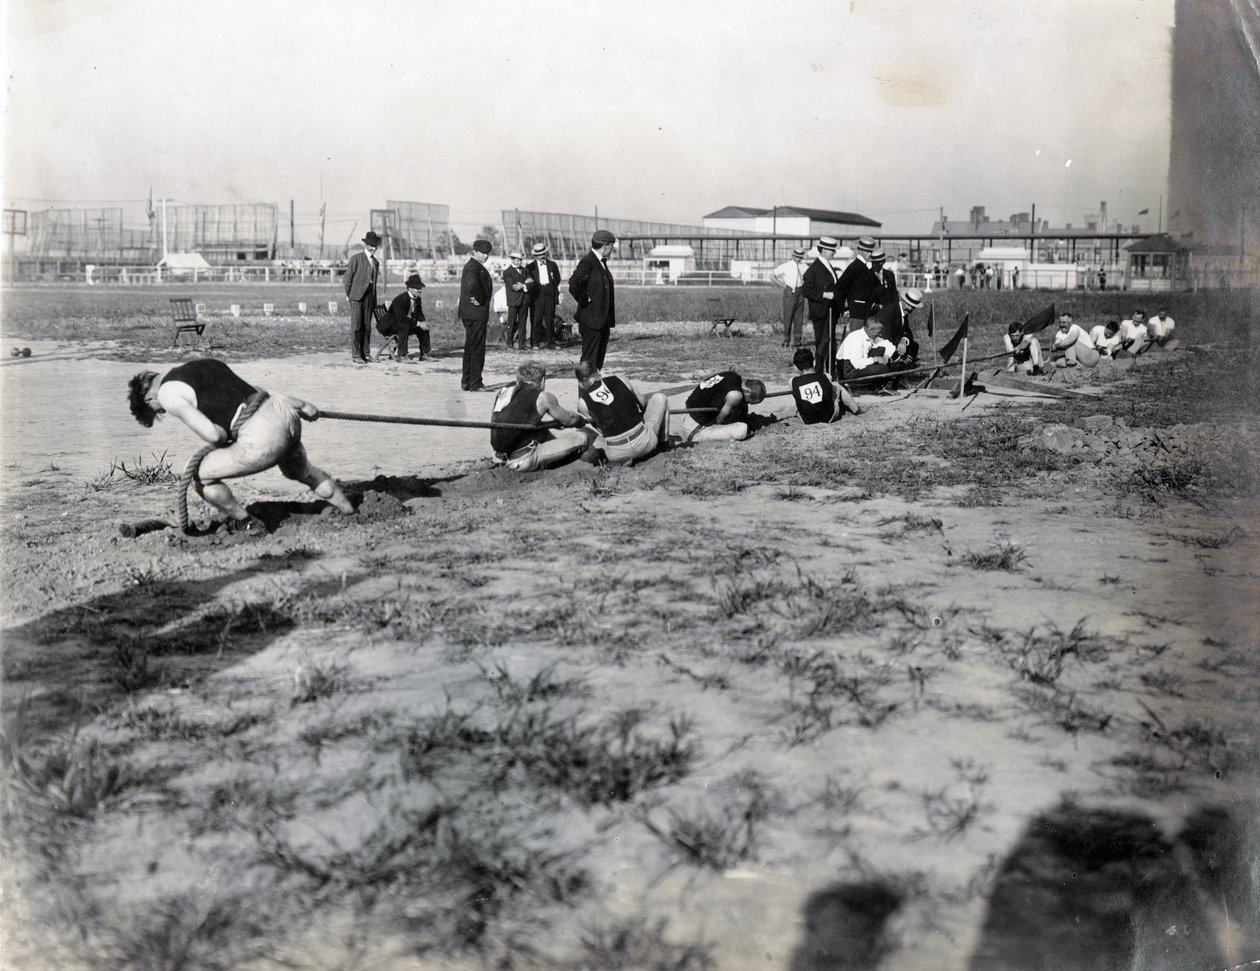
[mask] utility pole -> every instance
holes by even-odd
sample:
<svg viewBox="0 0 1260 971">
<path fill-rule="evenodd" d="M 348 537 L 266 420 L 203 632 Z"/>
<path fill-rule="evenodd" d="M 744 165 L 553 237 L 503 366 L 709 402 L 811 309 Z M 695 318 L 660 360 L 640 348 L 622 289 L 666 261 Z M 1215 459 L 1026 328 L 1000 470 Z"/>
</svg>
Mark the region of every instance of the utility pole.
<svg viewBox="0 0 1260 971">
<path fill-rule="evenodd" d="M 162 213 L 162 259 L 165 260 L 168 254 L 168 240 L 166 198 L 161 199 Z"/>
<path fill-rule="evenodd" d="M 293 256 L 292 251 L 295 246 L 295 229 L 294 206 L 294 200 L 290 199 L 290 256 Z"/>
<path fill-rule="evenodd" d="M 1160 193 L 1159 203 L 1157 229 L 1157 233 L 1162 233 L 1162 195 Z"/>
<path fill-rule="evenodd" d="M 326 204 L 321 201 L 320 216 L 319 249 L 319 257 L 322 261 L 324 254 L 325 221 L 326 211 Z"/>
<path fill-rule="evenodd" d="M 1037 258 L 1035 238 L 1036 230 L 1036 205 L 1034 201 L 1031 206 L 1030 237 L 1030 262 L 1037 262 Z"/>
</svg>

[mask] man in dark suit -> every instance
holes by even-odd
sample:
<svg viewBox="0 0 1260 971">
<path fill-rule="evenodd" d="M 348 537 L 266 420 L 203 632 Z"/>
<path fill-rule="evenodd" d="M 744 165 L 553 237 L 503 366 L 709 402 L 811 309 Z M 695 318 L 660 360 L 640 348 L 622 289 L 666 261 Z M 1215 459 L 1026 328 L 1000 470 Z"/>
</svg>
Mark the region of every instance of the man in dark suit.
<svg viewBox="0 0 1260 971">
<path fill-rule="evenodd" d="M 425 286 L 419 274 L 410 274 L 405 283 L 406 289 L 391 301 L 388 312 L 377 325 L 377 330 L 385 337 L 395 336 L 397 340 L 396 360 L 404 362 L 409 360 L 408 353 L 409 339 L 414 334 L 418 339 L 420 360 L 424 360 L 430 349 L 429 333 L 422 306 L 421 291 Z"/>
<path fill-rule="evenodd" d="M 507 302 L 507 317 L 504 329 L 505 344 L 509 349 L 517 342 L 521 351 L 527 350 L 527 328 L 528 312 L 531 301 L 531 289 L 534 285 L 523 265 L 523 255 L 518 251 L 514 250 L 509 253 L 511 265 L 504 270 L 503 278 Z"/>
<path fill-rule="evenodd" d="M 382 241 L 376 231 L 368 231 L 363 239 L 364 251 L 353 254 L 344 275 L 344 289 L 350 303 L 351 323 L 351 353 L 353 362 L 365 364 L 369 363 L 370 331 L 373 320 L 373 311 L 376 305 L 376 287 L 379 270 L 379 260 L 374 256 Z"/>
<path fill-rule="evenodd" d="M 580 361 L 591 361 L 597 370 L 602 369 L 611 327 L 615 327 L 614 281 L 605 264 L 616 242 L 614 234 L 601 228 L 593 233 L 591 249 L 578 263 L 568 282 L 569 291 L 578 305 L 574 316 L 578 321 L 582 344 Z"/>
<path fill-rule="evenodd" d="M 845 331 L 859 327 L 875 312 L 877 305 L 876 295 L 883 283 L 871 267 L 871 254 L 875 246 L 875 239 L 863 235 L 857 242 L 857 256 L 841 273 L 835 289 L 837 313 L 845 315 Z M 837 340 L 844 339 L 840 335 Z"/>
<path fill-rule="evenodd" d="M 874 249 L 871 255 L 871 266 L 879 282 L 875 295 L 875 311 L 899 300 L 899 292 L 894 272 L 885 266 L 886 260 L 886 254 L 882 247 Z"/>
<path fill-rule="evenodd" d="M 895 347 L 899 347 L 904 338 L 907 342 L 906 349 L 899 354 L 907 367 L 916 366 L 919 346 L 910 328 L 910 315 L 921 306 L 923 297 L 919 289 L 909 288 L 900 294 L 897 300 L 883 306 L 873 317 L 882 323 L 882 335 Z"/>
<path fill-rule="evenodd" d="M 816 246 L 819 255 L 805 271 L 802 278 L 801 291 L 807 302 L 808 316 L 813 327 L 817 362 L 829 375 L 834 377 L 834 355 L 832 351 L 832 332 L 834 320 L 837 275 L 830 261 L 839 244 L 833 237 L 822 236 Z"/>
<path fill-rule="evenodd" d="M 530 291 L 533 300 L 530 307 L 531 346 L 555 348 L 554 326 L 560 280 L 560 272 L 557 264 L 547 258 L 548 248 L 545 243 L 537 243 L 532 248 L 533 259 L 526 268 L 534 284 Z"/>
<path fill-rule="evenodd" d="M 490 305 L 493 294 L 493 280 L 484 265 L 491 251 L 491 243 L 480 239 L 473 243 L 471 257 L 463 269 L 459 302 L 457 311 L 465 330 L 461 386 L 463 391 L 481 391 L 484 387 L 482 379 Z"/>
</svg>

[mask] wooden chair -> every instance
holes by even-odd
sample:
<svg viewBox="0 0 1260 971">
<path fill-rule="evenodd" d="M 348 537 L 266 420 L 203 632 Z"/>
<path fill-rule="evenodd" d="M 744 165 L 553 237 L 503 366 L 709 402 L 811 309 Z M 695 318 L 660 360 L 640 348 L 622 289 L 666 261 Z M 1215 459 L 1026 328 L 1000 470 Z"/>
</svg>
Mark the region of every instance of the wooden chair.
<svg viewBox="0 0 1260 971">
<path fill-rule="evenodd" d="M 185 332 L 192 332 L 198 337 L 202 336 L 205 329 L 206 323 L 198 320 L 196 306 L 191 298 L 170 298 L 170 311 L 172 323 L 174 327 L 174 337 L 172 347 L 177 346 L 181 334 Z"/>
<path fill-rule="evenodd" d="M 396 356 L 398 343 L 396 335 L 390 334 L 384 341 L 373 356 L 373 360 L 378 361 L 384 356 L 392 361 Z M 373 318 L 379 335 L 379 326 L 387 315 L 388 309 L 385 304 L 376 304 L 373 309 Z"/>
<path fill-rule="evenodd" d="M 736 318 L 722 316 L 721 303 L 720 297 L 709 297 L 708 301 L 711 317 L 711 326 L 708 336 L 712 336 L 719 333 L 717 328 L 722 327 L 720 336 L 731 337 L 730 329 Z"/>
</svg>

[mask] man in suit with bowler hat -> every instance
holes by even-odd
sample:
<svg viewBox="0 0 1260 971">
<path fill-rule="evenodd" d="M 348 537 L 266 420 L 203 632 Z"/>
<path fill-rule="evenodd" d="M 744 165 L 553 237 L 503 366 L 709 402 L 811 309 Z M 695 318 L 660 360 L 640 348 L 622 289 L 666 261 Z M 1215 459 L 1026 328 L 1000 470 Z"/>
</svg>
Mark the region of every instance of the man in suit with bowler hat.
<svg viewBox="0 0 1260 971">
<path fill-rule="evenodd" d="M 559 296 L 560 273 L 558 265 L 547 257 L 548 248 L 546 243 L 535 243 L 532 248 L 531 254 L 533 258 L 526 268 L 534 284 L 530 292 L 533 298 L 530 309 L 531 345 L 537 347 L 545 346 L 549 348 L 555 348 L 555 314 Z"/>
<path fill-rule="evenodd" d="M 430 350 L 430 336 L 422 306 L 421 291 L 425 286 L 419 274 L 413 273 L 405 280 L 405 290 L 397 295 L 391 302 L 387 313 L 377 326 L 378 331 L 387 338 L 393 336 L 397 338 L 396 360 L 405 362 L 409 360 L 408 354 L 409 340 L 413 333 L 419 340 L 419 359 L 423 361 Z"/>
<path fill-rule="evenodd" d="M 592 362 L 597 370 L 602 369 L 611 327 L 615 326 L 614 283 L 606 264 L 617 239 L 609 230 L 599 229 L 593 234 L 591 249 L 578 263 L 568 282 L 569 291 L 578 306 L 574 316 L 578 322 L 582 345 L 580 360 Z"/>
<path fill-rule="evenodd" d="M 379 262 L 375 255 L 382 238 L 374 231 L 368 231 L 363 239 L 364 249 L 351 257 L 344 275 L 344 289 L 350 304 L 351 324 L 351 355 L 354 363 L 369 364 L 370 331 L 373 321 L 373 311 L 376 305 L 376 286 L 379 273 Z"/>
<path fill-rule="evenodd" d="M 523 255 L 518 251 L 514 250 L 509 253 L 510 266 L 504 270 L 503 277 L 507 303 L 507 317 L 504 330 L 505 345 L 510 348 L 519 342 L 519 349 L 523 351 L 527 350 L 528 335 L 526 333 L 529 307 L 532 301 L 532 289 L 535 285 L 528 275 L 523 264 Z"/>
<path fill-rule="evenodd" d="M 465 329 L 461 383 L 461 389 L 465 391 L 480 391 L 485 388 L 482 379 L 490 306 L 494 288 L 491 275 L 484 265 L 491 251 L 491 245 L 488 240 L 478 239 L 472 245 L 472 253 L 462 272 L 460 294 L 457 312 Z"/>
</svg>

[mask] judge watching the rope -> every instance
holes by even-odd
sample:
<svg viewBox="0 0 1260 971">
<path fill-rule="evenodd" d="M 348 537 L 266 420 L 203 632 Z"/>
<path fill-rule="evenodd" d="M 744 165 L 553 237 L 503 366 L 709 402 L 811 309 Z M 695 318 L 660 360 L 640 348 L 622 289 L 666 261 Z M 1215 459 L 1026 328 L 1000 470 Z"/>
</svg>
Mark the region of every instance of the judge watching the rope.
<svg viewBox="0 0 1260 971">
<path fill-rule="evenodd" d="M 129 409 L 139 423 L 150 428 L 161 414 L 174 415 L 213 448 L 202 457 L 193 482 L 200 497 L 227 516 L 231 528 L 262 535 L 267 527 L 243 507 L 223 480 L 254 474 L 276 466 L 287 479 L 301 482 L 344 514 L 357 512 L 338 484 L 329 474 L 310 464 L 301 441 L 301 420 L 317 420 L 320 411 L 312 404 L 280 393 L 267 393 L 247 383 L 220 360 L 197 359 L 175 367 L 159 379 L 155 371 L 138 372 L 129 382 Z"/>
<path fill-rule="evenodd" d="M 732 370 L 713 374 L 702 380 L 686 399 L 685 406 L 688 411 L 681 424 L 680 434 L 684 442 L 735 441 L 747 438 L 750 433 L 748 406 L 757 404 L 764 400 L 766 393 L 764 382 L 753 379 L 744 380 L 738 372 Z"/>
<path fill-rule="evenodd" d="M 652 455 L 668 437 L 669 413 L 668 399 L 663 393 L 656 393 L 646 398 L 627 380 L 615 375 L 603 376 L 590 361 L 582 361 L 574 368 L 579 390 L 578 413 L 590 420 L 599 433 L 593 447 L 602 450 L 608 462 L 615 465 L 629 464 Z"/>
<path fill-rule="evenodd" d="M 585 419 L 560 405 L 554 395 L 545 390 L 546 369 L 538 362 L 528 360 L 517 368 L 515 385 L 500 391 L 494 402 L 491 424 L 532 425 L 533 429 L 502 427 L 491 429 L 491 443 L 497 462 L 504 463 L 512 471 L 528 472 L 553 466 L 585 450 L 594 441 L 595 433 L 585 427 Z M 566 427 L 555 431 L 540 426 L 543 419 L 551 419 Z"/>
</svg>

